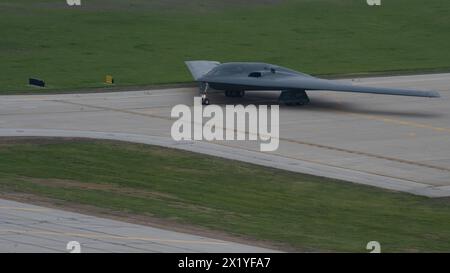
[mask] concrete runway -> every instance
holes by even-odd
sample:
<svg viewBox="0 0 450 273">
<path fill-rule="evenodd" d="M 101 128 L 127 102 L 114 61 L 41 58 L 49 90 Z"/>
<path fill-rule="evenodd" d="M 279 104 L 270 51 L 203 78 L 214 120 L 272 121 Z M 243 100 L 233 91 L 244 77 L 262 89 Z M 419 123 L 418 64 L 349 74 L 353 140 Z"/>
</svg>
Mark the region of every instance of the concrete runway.
<svg viewBox="0 0 450 273">
<path fill-rule="evenodd" d="M 198 94 L 196 89 L 190 88 L 104 93 L 54 95 L 0 96 L 0 136 L 66 136 L 114 139 L 172 147 L 294 171 L 335 178 L 358 183 L 432 197 L 450 196 L 450 74 L 431 74 L 425 75 L 367 78 L 354 80 L 354 84 L 388 87 L 399 87 L 438 90 L 443 98 L 435 99 L 319 91 L 308 92 L 311 99 L 311 105 L 296 107 L 280 106 L 280 147 L 276 152 L 260 153 L 258 141 L 196 142 L 190 141 L 176 142 L 170 138 L 170 128 L 175 120 L 170 118 L 170 111 L 175 104 L 192 105 L 194 95 Z M 248 92 L 245 98 L 226 98 L 221 94 L 210 94 L 211 102 L 217 104 L 275 104 L 279 92 Z M 225 248 L 214 246 L 187 247 L 176 244 L 153 247 L 149 245 L 136 251 L 235 251 L 254 251 L 244 246 Z M 27 230 L 36 212 L 29 210 L 23 219 L 11 218 L 7 224 L 16 227 L 3 229 Z M 106 248 L 101 247 L 97 250 L 126 251 L 134 249 L 128 246 L 114 246 L 116 239 L 101 238 Z M 66 230 L 54 220 L 72 214 L 61 211 L 55 214 L 51 224 L 57 232 Z M 71 237 L 67 236 L 55 245 L 40 250 L 65 251 L 60 245 Z M 15 244 L 7 241 L 4 233 L 0 233 L 0 251 L 6 249 L 1 245 L 6 244 L 8 249 Z M 8 233 L 24 243 L 30 235 L 25 233 Z M 74 232 L 85 228 L 84 224 L 76 221 L 78 217 L 88 217 L 79 215 L 74 218 L 78 225 Z M 0 214 L 7 215 L 17 211 L 7 209 Z M 109 220 L 104 220 L 102 230 L 108 226 Z M 190 235 L 183 235 L 181 240 L 190 240 Z M 142 233 L 138 227 L 131 236 Z M 4 207 L 26 206 L 13 204 Z M 116 223 L 110 227 L 114 231 Z M 94 243 L 91 251 L 96 251 Z"/>
<path fill-rule="evenodd" d="M 90 216 L 64 211 L 31 205 L 0 199 L 0 253 L 11 252 L 27 253 L 32 252 L 69 252 L 66 247 L 71 240 L 80 243 L 81 252 L 100 252 L 104 253 L 117 252 L 175 252 L 179 253 L 212 252 L 274 252 L 273 250 L 220 240 L 144 226 Z"/>
</svg>

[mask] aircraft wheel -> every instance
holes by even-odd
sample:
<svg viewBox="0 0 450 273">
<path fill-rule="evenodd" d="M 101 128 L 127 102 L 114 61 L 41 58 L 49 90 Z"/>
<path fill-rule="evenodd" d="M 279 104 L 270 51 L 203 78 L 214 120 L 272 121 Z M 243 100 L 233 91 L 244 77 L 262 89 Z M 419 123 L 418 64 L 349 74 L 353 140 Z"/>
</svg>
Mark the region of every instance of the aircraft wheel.
<svg viewBox="0 0 450 273">
<path fill-rule="evenodd" d="M 228 97 L 243 97 L 245 95 L 245 91 L 241 90 L 242 91 L 234 90 L 227 90 L 229 91 L 225 91 L 225 95 Z"/>
<path fill-rule="evenodd" d="M 203 98 L 202 101 L 202 105 L 209 105 L 210 103 L 208 98 Z"/>
</svg>

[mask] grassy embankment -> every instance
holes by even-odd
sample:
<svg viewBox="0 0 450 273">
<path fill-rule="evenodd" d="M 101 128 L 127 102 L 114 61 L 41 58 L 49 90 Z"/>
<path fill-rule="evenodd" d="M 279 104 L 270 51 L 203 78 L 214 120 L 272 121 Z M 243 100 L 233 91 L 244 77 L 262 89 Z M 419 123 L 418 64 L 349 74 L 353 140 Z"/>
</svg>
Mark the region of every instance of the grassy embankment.
<svg viewBox="0 0 450 273">
<path fill-rule="evenodd" d="M 288 172 L 191 153 L 150 146 L 104 141 L 73 140 L 69 142 L 60 140 L 23 141 L 19 140 L 1 141 L 0 148 L 0 193 L 4 197 L 26 194 L 48 198 L 63 207 L 71 204 L 88 205 L 112 212 L 120 212 L 130 216 L 147 216 L 165 220 L 170 223 L 187 224 L 256 240 L 264 240 L 302 250 L 339 251 L 365 251 L 366 242 L 374 240 L 381 242 L 382 251 L 448 251 L 450 247 L 450 203 L 448 199 L 431 199 L 318 177 Z"/>
<path fill-rule="evenodd" d="M 61 0 L 36 1 L 32 0 L 13 1 L 1 0 L 0 8 L 0 94 L 30 92 L 35 93 L 105 87 L 102 82 L 106 74 L 113 74 L 119 87 L 188 82 L 192 80 L 182 61 L 192 59 L 206 59 L 222 61 L 261 61 L 274 63 L 312 74 L 334 74 L 447 70 L 450 66 L 450 34 L 450 2 L 439 0 L 406 0 L 384 1 L 381 7 L 369 7 L 364 0 L 266 1 L 270 4 L 259 4 L 254 1 L 195 0 L 191 1 L 99 0 L 84 1 L 82 8 L 70 8 Z M 48 87 L 44 90 L 27 86 L 28 77 L 37 77 L 46 80 Z"/>
</svg>

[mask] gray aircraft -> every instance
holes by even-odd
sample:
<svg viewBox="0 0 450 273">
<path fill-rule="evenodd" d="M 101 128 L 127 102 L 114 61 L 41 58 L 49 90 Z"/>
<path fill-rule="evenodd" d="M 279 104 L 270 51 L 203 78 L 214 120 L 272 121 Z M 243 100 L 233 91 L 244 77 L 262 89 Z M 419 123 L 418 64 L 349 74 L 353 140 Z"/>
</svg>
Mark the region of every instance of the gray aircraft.
<svg viewBox="0 0 450 273">
<path fill-rule="evenodd" d="M 428 90 L 417 90 L 390 88 L 384 88 L 360 86 L 341 83 L 336 81 L 321 79 L 280 66 L 264 63 L 236 62 L 222 64 L 214 61 L 187 61 L 186 64 L 195 80 L 199 82 L 202 99 L 202 103 L 206 105 L 210 103 L 207 94 L 209 88 L 217 90 L 224 91 L 226 96 L 231 97 L 244 97 L 245 91 L 260 90 L 281 90 L 279 101 L 288 105 L 301 105 L 309 103 L 309 98 L 305 91 L 323 90 L 394 95 L 424 97 L 440 97 L 439 92 Z"/>
</svg>

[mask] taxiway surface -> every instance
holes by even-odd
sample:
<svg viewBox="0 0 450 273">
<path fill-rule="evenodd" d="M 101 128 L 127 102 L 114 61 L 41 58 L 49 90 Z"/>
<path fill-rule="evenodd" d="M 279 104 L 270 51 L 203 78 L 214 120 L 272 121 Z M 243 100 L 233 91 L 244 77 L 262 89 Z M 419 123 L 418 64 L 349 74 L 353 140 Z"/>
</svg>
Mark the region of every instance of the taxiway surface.
<svg viewBox="0 0 450 273">
<path fill-rule="evenodd" d="M 221 156 L 289 170 L 330 177 L 380 187 L 434 197 L 450 196 L 450 74 L 418 75 L 383 77 L 342 80 L 371 86 L 428 89 L 438 90 L 442 97 L 437 99 L 322 91 L 310 91 L 311 104 L 297 107 L 280 106 L 280 146 L 276 152 L 268 153 L 259 152 L 259 143 L 255 141 L 184 142 L 178 143 L 171 140 L 170 129 L 175 119 L 170 118 L 170 112 L 173 106 L 179 104 L 193 105 L 193 97 L 199 93 L 195 88 L 185 88 L 121 92 L 80 94 L 0 96 L 0 136 L 81 136 L 116 139 L 168 146 Z M 276 104 L 279 92 L 248 92 L 245 98 L 225 98 L 222 93 L 210 95 L 211 102 L 219 105 L 232 104 Z"/>
<path fill-rule="evenodd" d="M 273 252 L 273 250 L 199 236 L 182 233 L 156 228 L 128 223 L 38 206 L 0 199 L 0 253 L 11 252 L 21 253 L 40 252 L 70 252 L 74 250 L 70 242 L 78 242 L 81 252 L 100 252 L 104 253 L 115 252 L 174 252 L 178 253 L 215 252 Z"/>
</svg>

